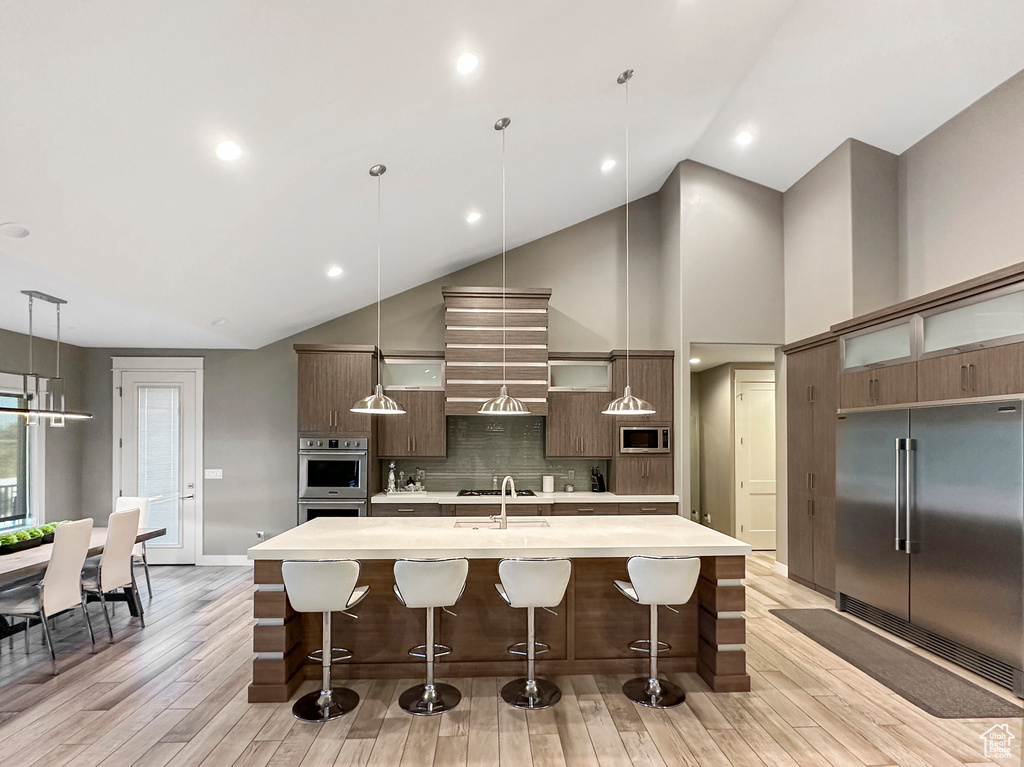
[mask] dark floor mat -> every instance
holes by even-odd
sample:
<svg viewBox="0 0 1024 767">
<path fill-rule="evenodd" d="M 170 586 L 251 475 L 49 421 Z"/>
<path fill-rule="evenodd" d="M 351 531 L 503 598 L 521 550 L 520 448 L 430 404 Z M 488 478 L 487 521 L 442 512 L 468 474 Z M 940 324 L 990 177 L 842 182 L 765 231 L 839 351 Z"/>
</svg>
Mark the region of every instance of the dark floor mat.
<svg viewBox="0 0 1024 767">
<path fill-rule="evenodd" d="M 769 612 L 909 701 L 935 717 L 951 719 L 999 718 L 1019 718 L 1024 716 L 1024 709 L 957 675 L 835 612 L 825 609 L 776 609 Z"/>
</svg>

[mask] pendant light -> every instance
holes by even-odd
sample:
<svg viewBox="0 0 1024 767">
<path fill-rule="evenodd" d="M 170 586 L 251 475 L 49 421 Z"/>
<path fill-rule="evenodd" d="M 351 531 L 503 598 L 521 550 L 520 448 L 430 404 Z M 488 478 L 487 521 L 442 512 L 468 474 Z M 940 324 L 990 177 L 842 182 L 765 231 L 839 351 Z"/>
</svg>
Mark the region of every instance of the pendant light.
<svg viewBox="0 0 1024 767">
<path fill-rule="evenodd" d="M 494 125 L 494 129 L 501 132 L 502 136 L 502 384 L 497 397 L 488 400 L 481 405 L 478 414 L 487 415 L 531 415 L 530 411 L 524 403 L 509 395 L 506 382 L 506 328 L 507 324 L 506 307 L 506 195 L 505 172 L 505 131 L 510 124 L 510 118 L 502 117 Z"/>
<path fill-rule="evenodd" d="M 350 408 L 350 412 L 375 415 L 400 415 L 406 412 L 402 406 L 384 393 L 383 385 L 378 382 L 372 394 L 358 401 Z M 380 337 L 381 321 L 381 182 L 380 178 L 386 171 L 386 166 L 378 164 L 370 168 L 369 175 L 377 179 L 378 192 L 377 197 L 377 341 L 378 367 L 378 381 L 380 380 L 381 366 Z"/>
<path fill-rule="evenodd" d="M 23 377 L 23 397 L 29 404 L 24 408 L 0 407 L 0 414 L 15 414 L 26 418 L 29 425 L 36 425 L 40 419 L 48 419 L 51 427 L 59 428 L 64 427 L 67 420 L 87 420 L 93 417 L 91 413 L 66 411 L 65 381 L 60 374 L 60 307 L 68 301 L 38 291 L 24 290 L 21 293 L 28 297 L 29 320 L 29 370 Z M 33 303 L 36 298 L 55 305 L 56 309 L 56 375 L 49 379 L 46 395 L 48 402 L 47 407 L 39 407 L 43 397 L 39 387 L 40 377 L 34 370 L 33 343 L 34 339 L 33 324 Z M 54 407 L 58 382 L 60 390 L 59 409 Z"/>
<path fill-rule="evenodd" d="M 617 79 L 618 84 L 625 85 L 626 115 L 625 185 L 625 266 L 626 276 L 625 281 L 626 303 L 626 379 L 623 396 L 610 402 L 602 412 L 609 415 L 624 416 L 650 415 L 656 412 L 650 403 L 632 394 L 630 384 L 630 298 L 629 265 L 629 90 L 628 84 L 633 75 L 633 69 L 628 69 L 620 74 Z"/>
</svg>

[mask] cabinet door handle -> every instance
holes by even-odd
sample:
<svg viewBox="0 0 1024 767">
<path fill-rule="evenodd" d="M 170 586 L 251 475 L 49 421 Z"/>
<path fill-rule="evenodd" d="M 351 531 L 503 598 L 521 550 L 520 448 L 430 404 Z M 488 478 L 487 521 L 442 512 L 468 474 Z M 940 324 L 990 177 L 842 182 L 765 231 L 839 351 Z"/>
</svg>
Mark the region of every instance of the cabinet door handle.
<svg viewBox="0 0 1024 767">
<path fill-rule="evenodd" d="M 814 514 L 813 505 L 813 500 L 808 498 L 807 505 L 807 517 L 813 518 Z"/>
<path fill-rule="evenodd" d="M 976 367 L 972 364 L 968 364 L 968 376 L 969 388 L 971 392 L 976 391 L 977 387 L 976 382 Z"/>
<path fill-rule="evenodd" d="M 810 475 L 810 490 L 812 491 L 816 489 L 816 475 L 812 472 Z"/>
<path fill-rule="evenodd" d="M 968 391 L 968 370 L 966 365 L 960 365 L 960 387 L 961 391 Z"/>
<path fill-rule="evenodd" d="M 415 509 L 413 508 L 398 508 L 397 510 L 398 512 L 407 513 L 411 513 L 415 511 Z"/>
<path fill-rule="evenodd" d="M 657 507 L 640 507 L 640 512 L 645 513 L 649 513 L 656 512 L 658 511 Z"/>
<path fill-rule="evenodd" d="M 577 508 L 577 512 L 580 513 L 592 513 L 594 510 L 594 508 Z"/>
<path fill-rule="evenodd" d="M 806 475 L 806 488 L 808 491 L 811 490 L 811 474 L 809 471 Z"/>
</svg>

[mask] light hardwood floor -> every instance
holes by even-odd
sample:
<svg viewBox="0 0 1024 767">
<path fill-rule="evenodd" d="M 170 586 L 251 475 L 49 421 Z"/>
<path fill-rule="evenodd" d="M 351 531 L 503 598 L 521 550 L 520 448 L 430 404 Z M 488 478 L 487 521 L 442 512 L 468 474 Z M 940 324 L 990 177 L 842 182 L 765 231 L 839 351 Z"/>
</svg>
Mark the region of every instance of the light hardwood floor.
<svg viewBox="0 0 1024 767">
<path fill-rule="evenodd" d="M 0 763 L 5 767 L 130 767 L 222 767 L 381 765 L 501 765 L 516 766 L 628 765 L 736 767 L 902 765 L 909 767 L 947 767 L 987 764 L 980 735 L 994 724 L 1008 724 L 1016 737 L 1014 756 L 994 763 L 1020 766 L 1021 720 L 939 720 L 927 715 L 767 613 L 773 607 L 831 607 L 830 601 L 773 573 L 771 556 L 758 554 L 748 561 L 748 658 L 753 685 L 751 693 L 712 694 L 695 674 L 673 675 L 688 691 L 687 703 L 672 711 L 653 711 L 636 707 L 621 696 L 619 677 L 579 676 L 556 678 L 564 693 L 561 703 L 549 711 L 524 713 L 507 708 L 496 695 L 503 678 L 451 679 L 464 693 L 463 705 L 443 717 L 413 718 L 396 708 L 397 694 L 415 680 L 353 681 L 363 700 L 356 713 L 320 726 L 293 720 L 289 704 L 250 704 L 245 701 L 251 661 L 251 570 L 247 568 L 153 568 L 155 595 L 147 610 L 148 627 L 140 630 L 121 604 L 115 620 L 116 645 L 100 636 L 100 653 L 91 656 L 84 627 L 70 616 L 58 622 L 61 675 L 52 678 L 36 632 L 32 654 L 26 659 L 19 637 L 12 652 L 4 641 L 0 661 Z M 973 676 L 974 680 L 1012 700 L 1011 695 Z"/>
</svg>

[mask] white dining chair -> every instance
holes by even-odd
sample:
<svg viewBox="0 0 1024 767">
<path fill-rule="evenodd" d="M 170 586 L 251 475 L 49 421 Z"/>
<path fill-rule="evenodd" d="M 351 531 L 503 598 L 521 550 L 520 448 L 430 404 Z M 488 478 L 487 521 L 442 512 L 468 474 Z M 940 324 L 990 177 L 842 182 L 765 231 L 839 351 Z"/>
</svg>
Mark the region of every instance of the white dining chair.
<svg viewBox="0 0 1024 767">
<path fill-rule="evenodd" d="M 149 505 L 149 497 L 118 497 L 115 502 L 114 512 L 124 511 L 131 509 L 139 509 L 140 513 L 138 528 L 147 528 Z M 152 599 L 152 591 L 146 546 L 146 541 L 134 545 L 132 555 L 133 566 L 140 565 L 144 568 L 145 579 L 147 585 L 148 599 Z"/>
<path fill-rule="evenodd" d="M 144 615 L 134 576 L 133 549 L 139 528 L 140 510 L 133 508 L 125 511 L 116 511 L 108 517 L 107 536 L 103 551 L 98 561 L 94 557 L 88 561 L 83 572 L 82 587 L 86 595 L 96 595 L 100 602 L 108 630 L 110 642 L 114 640 L 111 622 L 106 602 L 106 595 L 123 588 L 134 601 L 143 627 L 145 626 Z"/>
<path fill-rule="evenodd" d="M 30 620 L 38 620 L 41 624 L 46 644 L 50 652 L 53 674 L 59 672 L 48 620 L 60 613 L 80 607 L 90 635 L 93 651 L 95 651 L 95 639 L 85 602 L 81 574 L 90 544 L 93 523 L 92 519 L 87 519 L 61 524 L 56 528 L 51 557 L 42 580 L 37 583 L 18 586 L 0 593 L 0 615 L 25 618 L 26 650 L 28 650 Z"/>
</svg>

